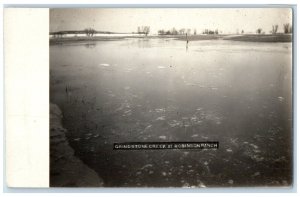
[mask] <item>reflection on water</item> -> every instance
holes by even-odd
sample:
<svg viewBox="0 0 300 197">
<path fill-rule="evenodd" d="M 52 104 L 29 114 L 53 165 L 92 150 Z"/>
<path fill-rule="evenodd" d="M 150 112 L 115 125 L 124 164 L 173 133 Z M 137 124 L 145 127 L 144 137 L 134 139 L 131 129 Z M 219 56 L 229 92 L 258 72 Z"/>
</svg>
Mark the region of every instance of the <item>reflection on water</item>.
<svg viewBox="0 0 300 197">
<path fill-rule="evenodd" d="M 151 46 L 151 44 L 150 39 L 146 38 L 142 39 L 138 39 L 137 41 L 139 49 L 140 48 L 150 48 Z M 135 41 L 136 43 L 136 40 L 134 40 L 133 43 L 133 45 Z"/>
<path fill-rule="evenodd" d="M 87 48 L 95 48 L 96 44 L 97 43 L 86 43 L 83 45 Z"/>
<path fill-rule="evenodd" d="M 218 40 L 189 42 L 188 47 L 185 41 L 166 39 L 126 39 L 118 41 L 103 41 L 95 42 L 91 45 L 54 45 L 50 47 L 51 102 L 58 104 L 64 112 L 64 126 L 69 130 L 68 138 L 76 153 L 86 164 L 92 168 L 104 179 L 106 186 L 168 186 L 191 187 L 263 185 L 289 185 L 291 181 L 291 49 L 291 43 L 255 43 L 224 41 Z M 169 150 L 157 151 L 112 151 L 113 143 L 133 141 L 149 142 L 158 141 L 219 141 L 221 147 L 217 150 L 197 151 Z"/>
</svg>

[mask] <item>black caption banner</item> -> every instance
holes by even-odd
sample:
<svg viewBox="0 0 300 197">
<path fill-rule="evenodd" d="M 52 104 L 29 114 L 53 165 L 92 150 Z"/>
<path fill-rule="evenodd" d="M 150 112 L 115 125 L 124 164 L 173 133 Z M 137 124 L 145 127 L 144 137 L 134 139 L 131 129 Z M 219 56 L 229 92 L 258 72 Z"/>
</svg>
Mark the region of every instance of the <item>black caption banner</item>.
<svg viewBox="0 0 300 197">
<path fill-rule="evenodd" d="M 152 150 L 165 149 L 218 149 L 219 147 L 219 142 L 212 141 L 214 142 L 134 142 L 118 143 L 114 143 L 114 145 L 113 149 L 116 150 L 144 150 L 148 149 Z"/>
</svg>

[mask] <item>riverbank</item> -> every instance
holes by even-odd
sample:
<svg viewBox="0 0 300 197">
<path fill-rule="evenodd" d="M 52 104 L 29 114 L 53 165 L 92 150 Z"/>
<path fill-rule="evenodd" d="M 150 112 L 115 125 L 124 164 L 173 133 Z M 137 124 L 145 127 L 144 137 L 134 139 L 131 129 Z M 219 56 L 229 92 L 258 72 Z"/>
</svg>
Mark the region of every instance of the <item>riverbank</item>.
<svg viewBox="0 0 300 197">
<path fill-rule="evenodd" d="M 66 138 L 65 134 L 67 130 L 63 128 L 61 123 L 62 115 L 61 111 L 56 104 L 50 104 L 50 167 L 50 186 L 53 187 L 99 187 L 103 186 L 103 180 L 99 177 L 95 171 L 91 169 L 75 156 L 74 155 L 74 150 L 70 146 Z"/>
<path fill-rule="evenodd" d="M 230 40 L 234 41 L 255 42 L 292 42 L 292 35 L 290 34 L 275 34 L 277 35 L 269 34 L 265 35 L 251 34 L 245 34 L 243 35 L 192 35 L 188 36 L 188 40 L 190 41 L 211 40 Z M 179 40 L 186 41 L 186 36 L 184 35 L 163 35 L 158 36 L 149 36 L 145 37 L 137 36 L 106 36 L 84 37 L 86 36 L 78 37 L 70 37 L 54 38 L 50 38 L 50 44 L 59 44 L 79 42 L 83 42 L 84 43 L 94 41 L 111 41 L 132 38 L 136 38 L 159 39 L 175 39 Z"/>
<path fill-rule="evenodd" d="M 253 34 L 255 35 L 249 34 L 247 35 L 239 35 L 223 37 L 224 40 L 240 41 L 251 42 L 292 42 L 292 35 L 290 34 L 278 34 L 272 35 L 274 34 L 261 35 Z"/>
</svg>

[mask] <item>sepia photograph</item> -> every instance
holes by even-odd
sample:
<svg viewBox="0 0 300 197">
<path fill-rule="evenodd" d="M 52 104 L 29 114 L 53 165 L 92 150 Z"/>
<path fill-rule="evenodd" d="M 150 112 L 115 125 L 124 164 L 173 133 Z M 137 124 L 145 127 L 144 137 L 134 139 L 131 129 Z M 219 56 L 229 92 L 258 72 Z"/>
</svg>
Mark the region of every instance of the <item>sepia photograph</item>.
<svg viewBox="0 0 300 197">
<path fill-rule="evenodd" d="M 267 187 L 293 187 L 293 136 L 293 9 L 286 7 L 239 8 L 50 8 L 49 24 L 50 128 L 50 187 L 75 187 L 194 188 Z"/>
</svg>

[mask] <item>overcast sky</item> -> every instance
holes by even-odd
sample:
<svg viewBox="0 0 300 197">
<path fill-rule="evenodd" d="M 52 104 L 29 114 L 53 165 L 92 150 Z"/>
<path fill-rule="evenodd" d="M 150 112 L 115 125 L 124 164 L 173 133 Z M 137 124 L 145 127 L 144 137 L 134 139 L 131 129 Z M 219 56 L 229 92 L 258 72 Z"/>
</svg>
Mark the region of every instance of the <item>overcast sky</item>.
<svg viewBox="0 0 300 197">
<path fill-rule="evenodd" d="M 167 30 L 175 27 L 176 29 L 185 28 L 197 29 L 198 34 L 205 29 L 209 29 L 213 30 L 218 29 L 224 33 L 235 33 L 237 30 L 247 32 L 255 32 L 257 28 L 262 28 L 264 32 L 268 33 L 272 29 L 272 25 L 277 24 L 279 25 L 279 32 L 283 32 L 283 23 L 292 23 L 292 10 L 287 8 L 248 8 L 244 9 L 236 8 L 157 8 L 125 8 L 94 8 L 78 9 L 71 8 L 67 9 L 50 9 L 50 31 L 75 30 L 82 30 L 88 27 L 94 28 L 99 31 L 126 32 L 136 32 L 138 26 L 150 26 L 150 34 L 156 34 L 159 29 L 163 29 Z"/>
</svg>

